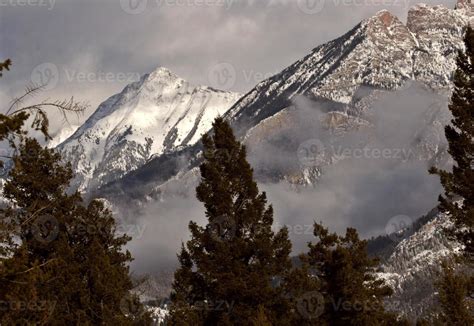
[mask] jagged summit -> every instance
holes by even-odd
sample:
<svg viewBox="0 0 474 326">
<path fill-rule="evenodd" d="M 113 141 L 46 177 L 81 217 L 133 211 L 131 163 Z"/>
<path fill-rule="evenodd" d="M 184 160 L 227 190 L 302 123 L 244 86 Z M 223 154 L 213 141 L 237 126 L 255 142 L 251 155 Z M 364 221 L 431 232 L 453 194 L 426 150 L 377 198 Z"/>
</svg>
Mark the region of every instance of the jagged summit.
<svg viewBox="0 0 474 326">
<path fill-rule="evenodd" d="M 281 73 L 261 82 L 234 106 L 227 115 L 240 129 L 247 130 L 267 118 L 291 105 L 295 95 L 303 95 L 311 99 L 317 98 L 336 102 L 354 107 L 354 95 L 362 85 L 380 89 L 393 90 L 401 87 L 411 79 L 425 84 L 434 89 L 449 88 L 451 73 L 454 68 L 457 51 L 462 48 L 462 35 L 468 20 L 465 11 L 450 9 L 440 6 L 431 7 L 424 5 L 411 7 L 406 25 L 390 12 L 384 10 L 363 21 L 343 36 L 315 48 L 312 53 L 287 68 Z"/>
<path fill-rule="evenodd" d="M 170 70 L 167 68 L 162 66 L 158 66 L 150 73 L 148 74 L 151 76 L 157 76 L 161 75 L 166 76 L 173 76 L 177 78 L 178 78 L 176 74 L 175 74 Z"/>
<path fill-rule="evenodd" d="M 183 85 L 185 82 L 185 80 L 181 78 L 169 69 L 160 66 L 158 67 L 150 73 L 144 76 L 144 82 L 142 87 L 152 87 L 152 85 L 175 86 Z"/>
<path fill-rule="evenodd" d="M 203 86 L 195 86 L 181 78 L 166 68 L 160 67 L 149 74 L 145 75 L 138 81 L 127 85 L 122 92 L 114 95 L 101 104 L 95 112 L 73 135 L 58 147 L 65 159 L 71 162 L 76 173 L 75 186 L 82 190 L 97 187 L 104 183 L 114 180 L 146 163 L 152 156 L 162 154 L 184 146 L 191 145 L 198 141 L 203 133 L 209 129 L 215 117 L 224 114 L 241 95 L 235 93 L 214 90 Z"/>
<path fill-rule="evenodd" d="M 387 10 L 384 9 L 376 13 L 373 17 L 369 18 L 369 21 L 380 20 L 383 24 L 384 26 L 389 27 L 393 23 L 396 21 L 398 21 L 398 18 L 392 14 L 392 13 Z"/>
<path fill-rule="evenodd" d="M 384 10 L 361 22 L 341 37 L 316 47 L 307 55 L 277 74 L 259 83 L 232 106 L 224 115 L 232 124 L 237 135 L 252 144 L 277 137 L 282 128 L 288 130 L 302 128 L 297 125 L 294 113 L 298 110 L 294 103 L 301 97 L 330 104 L 332 110 L 340 113 L 330 112 L 326 120 L 331 128 L 345 129 L 369 126 L 366 114 L 370 114 L 371 105 L 380 93 L 399 90 L 413 81 L 433 91 L 445 94 L 450 92 L 452 74 L 455 69 L 458 51 L 463 49 L 464 31 L 469 19 L 466 9 L 449 9 L 445 7 L 420 4 L 412 7 L 409 11 L 406 25 L 388 11 Z M 141 180 L 146 180 L 149 188 L 140 183 L 140 192 L 153 191 L 171 180 L 177 182 L 194 168 L 193 164 L 198 160 L 199 148 L 193 146 L 178 153 L 186 157 L 184 165 L 169 156 L 153 159 L 142 169 L 102 191 L 112 193 L 124 188 L 122 184 L 140 176 Z M 437 160 L 442 157 L 444 148 L 440 142 L 444 133 L 443 126 L 450 119 L 441 112 L 431 112 L 426 126 L 421 126 L 417 141 L 420 148 L 420 157 Z M 270 175 L 299 184 L 313 184 L 318 175 L 318 169 L 310 170 L 295 163 L 296 171 L 268 170 L 263 178 Z M 172 171 L 159 172 L 164 163 L 177 167 Z M 151 178 L 150 170 L 158 171 Z M 127 184 L 140 182 L 131 181 Z"/>
</svg>

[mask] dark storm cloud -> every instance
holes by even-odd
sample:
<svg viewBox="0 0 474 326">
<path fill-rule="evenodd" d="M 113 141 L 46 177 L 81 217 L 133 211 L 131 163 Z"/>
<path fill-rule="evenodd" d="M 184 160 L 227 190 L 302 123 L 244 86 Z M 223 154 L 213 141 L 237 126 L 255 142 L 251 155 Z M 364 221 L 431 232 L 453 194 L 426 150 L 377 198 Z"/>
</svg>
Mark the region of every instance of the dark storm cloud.
<svg viewBox="0 0 474 326">
<path fill-rule="evenodd" d="M 420 85 L 414 84 L 410 88 L 396 92 L 385 94 L 371 106 L 368 117 L 372 127 L 350 132 L 342 136 L 331 136 L 320 125 L 319 121 L 322 114 L 328 110 L 327 105 L 300 99 L 294 102 L 297 127 L 282 132 L 285 139 L 291 139 L 292 146 L 281 147 L 279 143 L 267 139 L 253 151 L 250 147 L 250 160 L 254 166 L 267 162 L 280 170 L 287 168 L 290 172 L 297 164 L 301 165 L 298 149 L 300 145 L 309 141 L 323 148 L 317 155 L 326 155 L 334 161 L 331 165 L 322 165 L 322 175 L 313 186 L 298 189 L 298 191 L 284 183 L 274 184 L 263 184 L 262 188 L 267 191 L 270 202 L 274 203 L 276 221 L 280 226 L 287 225 L 296 250 L 303 250 L 307 242 L 312 240 L 311 224 L 315 221 L 322 222 L 332 230 L 341 233 L 348 227 L 356 227 L 363 237 L 375 236 L 386 233 L 387 228 L 391 230 L 391 222 L 399 216 L 405 216 L 407 220 L 414 221 L 436 206 L 438 194 L 442 192 L 438 177 L 429 174 L 428 170 L 434 162 L 419 158 L 426 153 L 420 149 L 426 144 L 436 144 L 441 152 L 447 145 L 442 126 L 449 123 L 450 117 L 445 97 L 433 93 Z M 435 164 L 449 164 L 444 161 Z"/>
<path fill-rule="evenodd" d="M 72 118 L 72 123 L 77 124 L 85 119 L 103 100 L 121 90 L 125 85 L 158 66 L 165 66 L 195 84 L 212 84 L 211 72 L 216 65 L 226 63 L 233 69 L 234 79 L 227 87 L 232 91 L 247 92 L 257 83 L 304 56 L 318 45 L 342 35 L 362 20 L 382 9 L 387 9 L 402 19 L 406 20 L 407 3 L 399 0 L 321 0 L 315 4 L 324 4 L 314 13 L 306 13 L 301 8 L 305 1 L 263 0 L 246 0 L 213 4 L 213 1 L 129 0 L 59 0 L 55 2 L 26 0 L 0 0 L 0 58 L 12 58 L 14 63 L 13 69 L 0 80 L 0 101 L 4 105 L 33 79 L 53 77 L 54 86 L 44 92 L 39 98 L 66 98 L 74 95 L 76 99 L 89 101 L 92 107 L 83 118 Z M 390 171 L 380 162 L 371 163 L 359 161 L 355 163 L 343 162 L 328 170 L 319 187 L 298 194 L 280 185 L 263 185 L 275 207 L 277 221 L 294 228 L 290 232 L 298 250 L 302 250 L 308 234 L 306 226 L 321 219 L 330 227 L 339 231 L 350 225 L 360 228 L 364 236 L 382 232 L 387 218 L 395 214 L 417 215 L 434 206 L 439 186 L 434 178 L 427 175 L 426 166 L 420 163 L 392 166 Z M 184 207 L 181 200 L 154 204 L 137 222 L 142 230 L 130 246 L 135 257 L 134 268 L 140 271 L 155 271 L 164 265 L 173 263 L 181 241 L 188 238 L 188 220 L 204 221 L 202 205 L 191 198 Z M 147 6 L 141 13 L 130 13 L 123 7 L 132 2 L 131 10 L 141 11 L 139 6 L 146 2 Z M 55 129 L 61 126 L 62 120 L 52 112 L 51 120 Z M 427 1 L 431 4 L 442 4 L 453 8 L 455 1 Z M 289 164 L 279 157 L 278 164 Z"/>
<path fill-rule="evenodd" d="M 322 222 L 333 231 L 343 233 L 347 227 L 356 227 L 363 238 L 386 234 L 387 230 L 394 231 L 393 224 L 414 221 L 436 206 L 438 194 L 442 191 L 438 177 L 429 174 L 428 170 L 432 163 L 425 160 L 416 159 L 419 152 L 418 141 L 420 135 L 431 141 L 435 140 L 442 149 L 446 144 L 442 127 L 450 120 L 446 99 L 415 83 L 411 88 L 392 93 L 385 93 L 370 107 L 369 114 L 372 127 L 350 132 L 342 137 L 333 137 L 319 124 L 326 111 L 336 109 L 328 103 L 314 102 L 301 97 L 294 101 L 294 125 L 278 134 L 263 139 L 261 144 L 249 146 L 249 160 L 254 168 L 260 165 L 275 171 L 290 171 L 296 167 L 302 169 L 298 150 L 299 144 L 315 138 L 325 145 L 325 152 L 347 157 L 322 168 L 322 175 L 314 185 L 296 188 L 286 182 L 273 183 L 260 181 L 260 189 L 267 192 L 268 201 L 274 206 L 274 231 L 287 225 L 293 245 L 293 253 L 297 254 L 307 250 L 307 242 L 314 240 L 312 233 L 313 222 Z M 158 272 L 161 268 L 172 266 L 176 261 L 176 254 L 182 242 L 189 238 L 188 222 L 192 220 L 201 225 L 206 224 L 203 205 L 196 200 L 194 189 L 198 182 L 198 176 L 182 183 L 177 182 L 165 190 L 168 197 L 148 205 L 134 223 L 147 226 L 141 237 L 133 241 L 130 247 L 135 258 L 134 267 L 137 271 Z M 436 123 L 432 123 L 433 111 L 436 115 Z M 438 106 L 442 112 L 436 112 Z M 279 138 L 286 140 L 280 143 Z M 180 194 L 174 198 L 172 194 Z"/>
<path fill-rule="evenodd" d="M 405 19 L 408 4 L 403 0 L 343 0 L 293 0 L 125 0 L 82 0 L 0 0 L 0 57 L 13 58 L 14 68 L 0 80 L 0 100 L 4 103 L 20 92 L 33 76 L 35 82 L 40 76 L 34 67 L 46 63 L 53 63 L 53 70 L 41 66 L 44 79 L 55 73 L 57 68 L 58 77 L 53 88 L 44 92 L 43 96 L 57 98 L 74 96 L 79 99 L 89 101 L 91 107 L 84 118 L 73 120 L 74 125 L 84 120 L 104 99 L 120 90 L 138 75 L 144 74 L 159 66 L 168 67 L 184 78 L 196 84 L 212 84 L 213 67 L 223 62 L 231 65 L 235 76 L 231 84 L 225 86 L 234 91 L 246 92 L 261 80 L 275 73 L 305 55 L 315 46 L 341 35 L 362 20 L 385 8 Z M 53 126 L 58 127 L 62 122 L 53 115 Z M 452 7 L 455 1 L 435 1 Z"/>
</svg>

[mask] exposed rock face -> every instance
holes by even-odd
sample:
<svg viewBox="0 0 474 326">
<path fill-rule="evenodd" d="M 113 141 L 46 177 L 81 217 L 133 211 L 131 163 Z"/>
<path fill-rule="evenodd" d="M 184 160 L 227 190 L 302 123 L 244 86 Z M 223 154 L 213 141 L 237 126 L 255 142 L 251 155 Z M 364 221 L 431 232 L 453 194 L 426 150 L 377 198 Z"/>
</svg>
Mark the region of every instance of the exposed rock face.
<svg viewBox="0 0 474 326">
<path fill-rule="evenodd" d="M 456 9 L 460 10 L 464 10 L 465 14 L 465 15 L 469 17 L 469 22 L 472 27 L 474 24 L 474 1 L 472 0 L 458 0 L 458 2 L 456 6 Z"/>
<path fill-rule="evenodd" d="M 122 92 L 111 97 L 100 105 L 94 114 L 69 138 L 58 147 L 64 158 L 72 163 L 76 175 L 75 186 L 81 190 L 93 189 L 103 184 L 115 180 L 145 164 L 152 156 L 175 150 L 181 147 L 195 144 L 210 127 L 215 117 L 224 113 L 236 102 L 240 95 L 235 93 L 221 91 L 202 86 L 196 87 L 164 68 L 160 68 L 150 74 L 146 75 L 139 81 L 128 85 Z"/>
<path fill-rule="evenodd" d="M 373 103 L 388 92 L 404 89 L 412 80 L 440 94 L 449 95 L 451 87 L 451 80 L 458 51 L 463 49 L 463 34 L 471 14 L 465 4 L 458 4 L 459 9 L 449 9 L 439 6 L 417 5 L 410 9 L 406 25 L 387 11 L 382 11 L 357 25 L 350 31 L 339 38 L 317 47 L 308 55 L 269 79 L 263 81 L 239 100 L 225 115 L 232 123 L 236 133 L 244 139 L 250 150 L 261 150 L 258 145 L 267 142 L 292 148 L 295 152 L 304 136 L 304 130 L 314 132 L 317 124 L 322 124 L 328 132 L 330 142 L 348 131 L 370 128 Z M 112 187 L 107 186 L 103 189 L 106 193 L 135 192 L 134 184 L 139 185 L 141 190 L 151 188 L 143 186 L 142 181 L 147 180 L 156 188 L 197 166 L 199 159 L 200 146 L 192 146 L 150 160 L 143 168 L 125 177 L 123 181 L 115 182 Z M 434 163 L 446 161 L 443 126 L 450 120 L 448 110 L 444 107 L 431 107 L 425 112 L 424 125 L 420 126 L 412 145 L 415 149 L 414 157 Z M 265 181 L 276 181 L 285 180 L 298 185 L 313 184 L 321 172 L 318 166 L 310 167 L 299 165 L 294 152 L 295 162 L 290 168 L 268 167 L 262 162 L 263 169 L 256 168 L 257 177 Z M 303 107 L 297 103 L 301 97 L 322 103 L 324 116 L 312 121 L 303 121 L 299 116 Z M 322 164 L 333 164 L 338 158 L 327 154 Z M 294 138 L 295 131 L 300 135 L 299 140 Z M 140 151 L 147 152 L 145 143 Z M 172 166 L 163 170 L 163 166 Z M 308 132 L 306 139 L 311 138 Z"/>
<path fill-rule="evenodd" d="M 306 186 L 314 183 L 322 173 L 321 167 L 345 159 L 328 149 L 351 131 L 366 130 L 368 137 L 362 145 L 370 144 L 371 131 L 377 127 L 372 118 L 373 103 L 388 93 L 394 94 L 406 88 L 408 82 L 413 81 L 438 94 L 449 95 L 458 51 L 463 49 L 463 32 L 474 14 L 472 0 L 459 1 L 456 10 L 438 6 L 417 5 L 409 10 L 407 25 L 385 10 L 362 22 L 340 38 L 317 47 L 308 55 L 274 76 L 260 83 L 236 103 L 237 95 L 206 88 L 195 88 L 163 69 L 149 75 L 103 103 L 89 121 L 60 147 L 67 159 L 71 160 L 79 174 L 78 184 L 91 189 L 91 180 L 98 180 L 100 194 L 108 198 L 116 205 L 133 197 L 140 205 L 149 200 L 164 200 L 166 196 L 186 194 L 195 187 L 199 179 L 198 166 L 201 156 L 201 148 L 197 141 L 201 133 L 208 130 L 214 117 L 223 112 L 248 147 L 250 155 L 260 152 L 272 154 L 275 148 L 282 152 L 251 162 L 260 181 L 271 182 L 285 181 L 295 186 Z M 383 267 L 382 275 L 393 287 L 396 293 L 389 303 L 412 317 L 421 315 L 434 301 L 432 282 L 440 259 L 456 251 L 459 246 L 447 240 L 440 231 L 448 223 L 446 217 L 441 214 L 408 239 L 401 242 Z M 444 127 L 450 118 L 446 103 L 440 102 L 422 113 L 423 121 L 410 144 L 415 159 L 435 164 L 446 160 L 446 149 L 443 143 Z M 322 140 L 322 144 L 316 143 L 316 150 L 325 149 L 318 159 L 318 165 L 307 166 L 298 161 L 296 150 L 301 142 L 315 136 Z M 316 109 L 300 98 L 318 103 L 318 113 L 309 121 L 300 111 Z M 293 161 L 278 164 L 285 153 L 291 155 Z"/>
<path fill-rule="evenodd" d="M 399 243 L 394 252 L 382 267 L 382 272 L 378 275 L 385 280 L 393 288 L 394 294 L 388 299 L 388 307 L 397 311 L 401 311 L 411 319 L 416 321 L 418 317 L 425 315 L 436 302 L 436 291 L 434 287 L 434 281 L 440 277 L 441 263 L 443 259 L 451 256 L 462 248 L 460 244 L 449 240 L 444 231 L 452 225 L 446 214 L 439 213 L 435 218 L 423 226 L 413 235 Z"/>
<path fill-rule="evenodd" d="M 361 85 L 384 89 L 396 89 L 404 85 L 406 81 L 411 80 L 422 82 L 435 89 L 449 88 L 451 75 L 454 69 L 456 53 L 462 47 L 462 35 L 468 19 L 464 10 L 452 10 L 442 7 L 429 7 L 424 4 L 410 8 L 407 26 L 387 11 L 381 11 L 371 18 L 364 21 L 342 37 L 317 47 L 311 54 L 287 68 L 279 74 L 259 84 L 233 107 L 228 114 L 239 128 L 246 129 L 290 105 L 293 98 L 298 95 L 304 95 L 310 98 L 321 98 L 344 104 L 353 104 L 354 96 Z"/>
</svg>

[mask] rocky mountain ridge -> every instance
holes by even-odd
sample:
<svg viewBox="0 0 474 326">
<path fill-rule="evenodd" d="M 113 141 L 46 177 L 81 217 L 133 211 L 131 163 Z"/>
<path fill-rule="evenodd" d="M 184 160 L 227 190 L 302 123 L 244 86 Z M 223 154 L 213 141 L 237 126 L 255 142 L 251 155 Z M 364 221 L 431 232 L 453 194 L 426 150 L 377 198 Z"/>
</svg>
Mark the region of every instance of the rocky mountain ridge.
<svg viewBox="0 0 474 326">
<path fill-rule="evenodd" d="M 112 96 L 101 104 L 98 108 L 78 130 L 57 147 L 65 160 L 70 161 L 76 174 L 74 186 L 82 191 L 87 191 L 120 178 L 124 175 L 142 166 L 153 157 L 187 146 L 195 144 L 208 129 L 216 116 L 224 114 L 241 95 L 235 93 L 221 91 L 205 86 L 195 86 L 177 76 L 167 69 L 159 68 L 153 72 L 144 76 L 140 80 L 129 85 L 120 93 Z"/>
<path fill-rule="evenodd" d="M 261 152 L 263 147 L 285 148 L 279 156 L 291 157 L 292 161 L 283 167 L 274 164 L 275 156 L 270 160 L 254 160 L 257 178 L 265 182 L 276 182 L 283 181 L 297 185 L 314 185 L 322 172 L 320 168 L 341 160 L 338 156 L 326 151 L 322 160 L 316 165 L 301 164 L 297 152 L 303 142 L 316 138 L 327 148 L 342 134 L 359 129 L 374 129 L 374 105 L 388 93 L 405 91 L 414 83 L 443 98 L 438 105 L 428 104 L 423 113 L 422 124 L 418 132 L 413 134 L 409 145 L 414 152 L 413 156 L 430 164 L 447 161 L 443 129 L 450 119 L 446 101 L 451 89 L 451 80 L 458 51 L 463 49 L 463 32 L 473 15 L 471 3 L 459 4 L 457 9 L 450 9 L 440 6 L 416 5 L 409 10 L 407 24 L 403 24 L 398 18 L 385 10 L 363 21 L 341 37 L 317 47 L 308 55 L 269 79 L 263 81 L 241 98 L 225 113 L 225 117 L 231 122 L 235 131 L 247 144 L 250 154 Z M 156 193 L 162 193 L 168 181 L 183 178 L 189 181 L 200 158 L 200 144 L 196 144 L 154 157 L 141 168 L 100 188 L 99 194 L 107 197 L 128 196 L 133 193 L 133 197 L 153 198 Z M 310 111 L 310 116 L 300 116 L 304 110 Z M 356 146 L 370 146 L 370 141 Z M 301 135 L 300 130 L 309 130 Z"/>
</svg>

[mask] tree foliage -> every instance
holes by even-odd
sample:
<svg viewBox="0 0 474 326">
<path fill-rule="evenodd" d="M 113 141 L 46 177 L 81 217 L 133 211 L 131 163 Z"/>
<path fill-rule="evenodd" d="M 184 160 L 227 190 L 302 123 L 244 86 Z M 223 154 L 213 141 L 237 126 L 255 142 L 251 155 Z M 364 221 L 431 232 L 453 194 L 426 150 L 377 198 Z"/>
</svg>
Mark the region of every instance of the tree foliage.
<svg viewBox="0 0 474 326">
<path fill-rule="evenodd" d="M 456 234 L 458 238 L 465 246 L 465 251 L 472 263 L 472 256 L 474 252 L 474 141 L 474 32 L 472 28 L 468 28 L 465 38 L 465 52 L 460 51 L 457 61 L 457 69 L 454 76 L 454 90 L 449 107 L 453 116 L 452 125 L 445 126 L 445 132 L 449 147 L 448 151 L 455 163 L 451 172 L 432 168 L 431 172 L 439 175 L 445 191 L 444 196 L 439 197 L 441 210 L 449 213 L 456 225 Z"/>
<path fill-rule="evenodd" d="M 2 74 L 3 70 L 9 70 L 12 63 L 10 59 L 8 59 L 3 62 L 0 62 L 0 77 L 2 77 L 3 73 Z"/>
<path fill-rule="evenodd" d="M 463 326 L 472 325 L 474 324 L 474 318 L 472 314 L 473 304 L 469 303 L 468 294 L 469 284 L 470 280 L 465 274 L 455 270 L 455 262 L 446 260 L 442 264 L 442 275 L 440 279 L 436 284 L 439 292 L 439 298 L 441 313 L 437 321 L 439 323 L 443 325 Z"/>
<path fill-rule="evenodd" d="M 11 158 L 13 166 L 3 187 L 3 196 L 7 204 L 2 210 L 0 272 L 0 325 L 24 324 L 55 325 L 80 324 L 89 325 L 102 324 L 135 325 L 149 322 L 149 318 L 135 297 L 130 294 L 132 283 L 129 276 L 130 253 L 122 248 L 130 239 L 127 235 L 117 236 L 114 218 L 99 200 L 85 204 L 79 193 L 68 193 L 69 183 L 73 175 L 69 164 L 64 164 L 56 151 L 41 146 L 37 140 L 29 137 L 24 125 L 32 113 L 36 114 L 31 127 L 48 136 L 48 118 L 43 108 L 51 103 L 20 107 L 21 98 L 14 101 L 7 114 L 0 115 L 0 140 L 7 140 L 15 152 Z M 62 110 L 69 108 L 78 110 L 82 107 L 72 101 L 69 106 L 59 103 L 56 107 Z M 32 94 L 34 88 L 26 92 Z M 126 309 L 132 305 L 135 309 Z"/>
<path fill-rule="evenodd" d="M 473 318 L 472 298 L 468 300 L 468 295 L 473 293 L 474 276 L 472 274 L 474 259 L 474 30 L 468 26 L 465 37 L 465 51 L 460 51 L 457 60 L 457 69 L 454 75 L 454 89 L 449 107 L 453 117 L 451 124 L 445 127 L 445 133 L 449 147 L 448 151 L 454 161 L 452 171 L 448 171 L 432 168 L 430 172 L 438 174 L 445 191 L 439 198 L 441 210 L 449 214 L 454 223 L 454 228 L 450 233 L 456 237 L 464 246 L 464 262 L 467 266 L 467 275 L 462 275 L 454 271 L 454 267 L 445 262 L 443 268 L 444 274 L 438 284 L 440 301 L 442 310 L 441 321 L 449 325 L 467 325 L 472 324 Z"/>
<path fill-rule="evenodd" d="M 356 229 L 348 228 L 344 237 L 330 232 L 322 224 L 314 223 L 314 234 L 317 239 L 315 243 L 309 244 L 309 252 L 304 259 L 313 269 L 320 282 L 319 299 L 315 293 L 308 314 L 319 325 L 395 325 L 405 323 L 398 320 L 396 315 L 385 311 L 383 299 L 392 294 L 392 290 L 380 279 L 374 274 L 378 265 L 378 260 L 367 255 L 367 241 L 359 239 Z"/>
<path fill-rule="evenodd" d="M 291 250 L 287 230 L 283 229 L 276 233 L 272 232 L 273 214 L 272 206 L 268 206 L 265 193 L 260 193 L 256 183 L 253 179 L 253 171 L 246 159 L 246 148 L 237 141 L 230 126 L 221 118 L 217 118 L 213 125 L 213 136 L 203 136 L 204 152 L 204 162 L 200 168 L 202 180 L 197 189 L 197 199 L 204 203 L 208 223 L 204 228 L 194 222 L 190 222 L 191 239 L 182 249 L 179 255 L 180 268 L 176 272 L 173 286 L 172 305 L 170 320 L 171 325 L 250 325 L 256 323 L 284 324 L 287 317 L 288 304 L 283 295 L 283 286 L 278 285 L 278 279 L 284 275 L 291 266 L 289 255 Z"/>
</svg>

